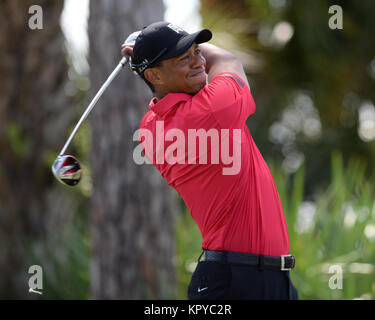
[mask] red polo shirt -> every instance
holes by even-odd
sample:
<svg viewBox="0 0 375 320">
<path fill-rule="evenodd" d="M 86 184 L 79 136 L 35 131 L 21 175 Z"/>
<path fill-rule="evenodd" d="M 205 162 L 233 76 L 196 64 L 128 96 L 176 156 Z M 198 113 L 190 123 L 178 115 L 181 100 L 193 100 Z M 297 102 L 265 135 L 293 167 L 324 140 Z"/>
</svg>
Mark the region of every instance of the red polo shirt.
<svg viewBox="0 0 375 320">
<path fill-rule="evenodd" d="M 223 250 L 276 256 L 289 253 L 289 238 L 281 203 L 272 177 L 268 167 L 254 142 L 245 122 L 250 115 L 255 112 L 255 105 L 249 88 L 241 78 L 234 74 L 224 73 L 215 76 L 210 83 L 193 96 L 182 93 L 170 93 L 158 102 L 155 97 L 150 104 L 150 110 L 141 121 L 140 141 L 147 157 L 156 167 L 171 186 L 180 194 L 199 228 L 203 239 L 202 248 L 210 250 Z M 207 144 L 202 143 L 202 149 L 200 143 L 206 139 Z"/>
</svg>

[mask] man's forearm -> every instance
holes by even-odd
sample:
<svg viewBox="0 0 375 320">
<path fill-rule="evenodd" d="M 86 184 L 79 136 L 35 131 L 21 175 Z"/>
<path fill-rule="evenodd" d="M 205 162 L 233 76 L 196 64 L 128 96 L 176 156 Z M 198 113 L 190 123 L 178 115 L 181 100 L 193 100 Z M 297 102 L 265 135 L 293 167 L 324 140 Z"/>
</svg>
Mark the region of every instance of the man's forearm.
<svg viewBox="0 0 375 320">
<path fill-rule="evenodd" d="M 211 44 L 207 43 L 204 43 L 199 45 L 202 54 L 206 61 L 206 72 L 208 75 L 208 81 L 211 82 L 212 78 L 217 74 L 223 72 L 230 72 L 235 73 L 244 79 L 246 82 L 248 84 L 244 70 L 241 61 L 231 52 Z"/>
<path fill-rule="evenodd" d="M 206 61 L 206 71 L 208 74 L 212 66 L 220 62 L 224 59 L 236 59 L 236 57 L 230 52 L 226 50 L 211 44 L 207 43 L 203 43 L 199 45 L 200 50 Z"/>
</svg>

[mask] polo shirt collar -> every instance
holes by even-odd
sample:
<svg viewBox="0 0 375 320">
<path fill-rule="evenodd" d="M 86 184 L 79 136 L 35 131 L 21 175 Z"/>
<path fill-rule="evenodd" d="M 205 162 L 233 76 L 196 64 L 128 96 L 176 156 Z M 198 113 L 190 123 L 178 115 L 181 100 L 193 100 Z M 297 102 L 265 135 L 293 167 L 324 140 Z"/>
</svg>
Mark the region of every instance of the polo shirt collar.
<svg viewBox="0 0 375 320">
<path fill-rule="evenodd" d="M 182 101 L 186 101 L 192 98 L 192 96 L 188 94 L 184 93 L 169 93 L 159 101 L 154 97 L 151 101 L 149 106 L 151 110 L 155 113 L 160 116 L 162 116 L 170 110 L 177 104 Z"/>
</svg>

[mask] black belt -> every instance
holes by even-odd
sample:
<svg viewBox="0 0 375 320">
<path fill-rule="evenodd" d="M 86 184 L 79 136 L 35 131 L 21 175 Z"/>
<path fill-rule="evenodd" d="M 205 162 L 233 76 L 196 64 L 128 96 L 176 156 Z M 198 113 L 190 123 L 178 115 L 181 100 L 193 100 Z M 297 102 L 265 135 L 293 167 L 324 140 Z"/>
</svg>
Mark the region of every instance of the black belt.
<svg viewBox="0 0 375 320">
<path fill-rule="evenodd" d="M 291 254 L 287 255 L 275 256 L 269 256 L 252 254 L 242 253 L 227 251 L 218 251 L 204 250 L 204 261 L 218 261 L 231 263 L 236 264 L 242 264 L 256 266 L 260 266 L 262 263 L 265 268 L 271 268 L 283 271 L 288 271 L 294 268 L 295 264 L 295 256 Z"/>
</svg>

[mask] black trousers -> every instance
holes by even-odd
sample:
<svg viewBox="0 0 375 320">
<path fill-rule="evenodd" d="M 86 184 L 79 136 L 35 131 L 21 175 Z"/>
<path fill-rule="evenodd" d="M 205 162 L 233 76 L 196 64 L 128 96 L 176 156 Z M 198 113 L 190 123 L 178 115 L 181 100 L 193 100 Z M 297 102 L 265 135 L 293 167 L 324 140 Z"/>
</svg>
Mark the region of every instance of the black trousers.
<svg viewBox="0 0 375 320">
<path fill-rule="evenodd" d="M 250 300 L 298 300 L 298 295 L 297 290 L 293 285 L 289 276 L 289 271 L 282 271 L 271 269 L 267 269 L 262 266 L 255 266 L 234 264 L 212 261 L 200 261 L 192 276 L 190 284 L 188 288 L 188 298 L 191 300 Z"/>
</svg>

